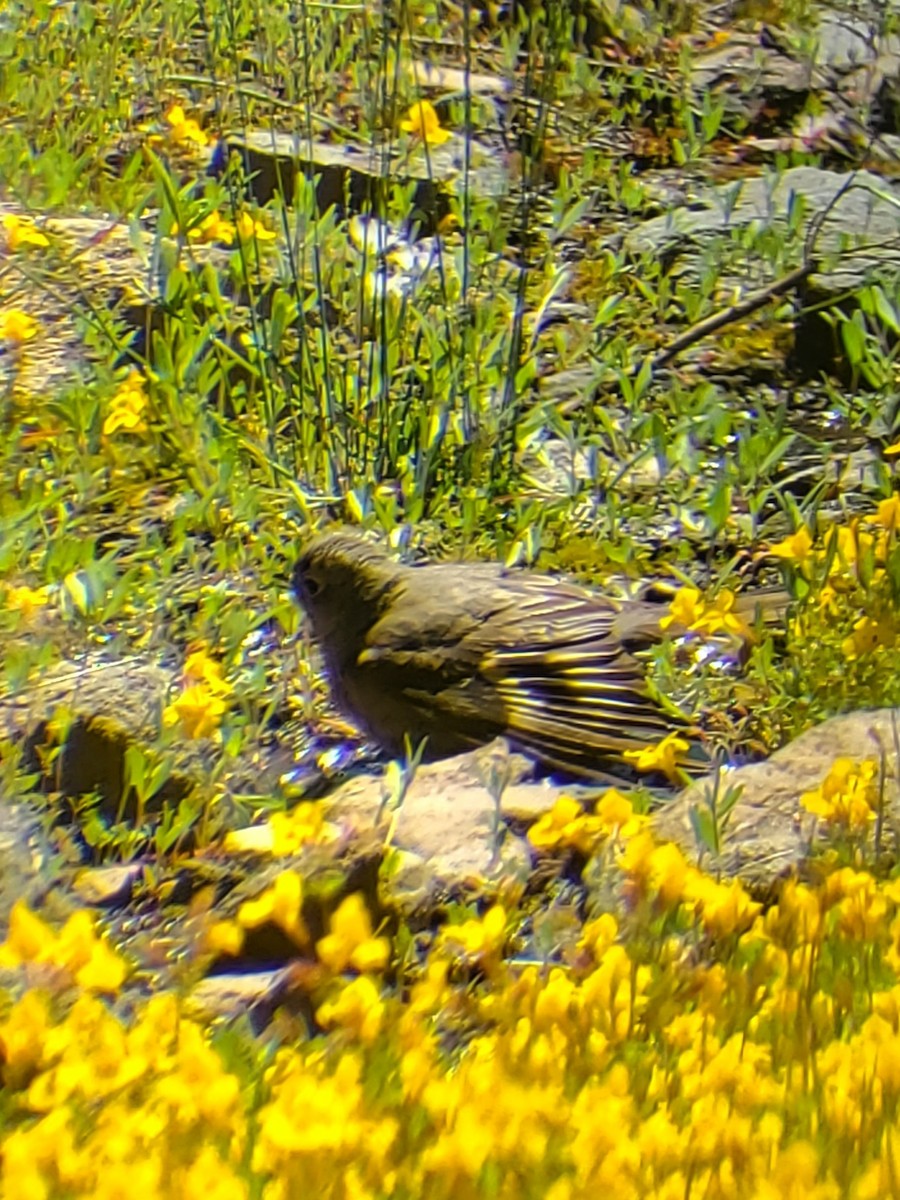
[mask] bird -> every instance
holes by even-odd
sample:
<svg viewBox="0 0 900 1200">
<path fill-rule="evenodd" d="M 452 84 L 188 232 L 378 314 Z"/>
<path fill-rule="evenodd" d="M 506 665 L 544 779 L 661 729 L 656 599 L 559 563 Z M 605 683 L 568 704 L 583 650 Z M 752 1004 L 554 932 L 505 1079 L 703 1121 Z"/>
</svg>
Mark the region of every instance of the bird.
<svg viewBox="0 0 900 1200">
<path fill-rule="evenodd" d="M 650 694 L 643 665 L 635 654 L 661 639 L 661 604 L 637 600 L 620 600 L 562 577 L 483 562 L 397 563 L 386 550 L 352 530 L 340 529 L 315 535 L 303 548 L 293 568 L 292 587 L 320 647 L 335 702 L 370 738 L 395 757 L 424 743 L 424 758 L 437 759 L 464 752 L 503 736 L 547 767 L 586 779 L 607 779 L 611 767 L 623 767 L 625 751 L 645 749 L 686 723 L 675 707 Z"/>
</svg>

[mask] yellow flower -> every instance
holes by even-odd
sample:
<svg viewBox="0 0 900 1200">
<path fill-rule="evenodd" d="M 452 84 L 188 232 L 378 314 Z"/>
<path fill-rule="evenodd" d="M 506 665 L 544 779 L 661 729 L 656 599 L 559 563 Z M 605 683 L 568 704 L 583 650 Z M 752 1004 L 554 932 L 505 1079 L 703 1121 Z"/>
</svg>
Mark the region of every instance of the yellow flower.
<svg viewBox="0 0 900 1200">
<path fill-rule="evenodd" d="M 237 921 L 245 929 L 253 929 L 270 921 L 279 927 L 298 945 L 305 946 L 310 938 L 302 915 L 303 891 L 302 877 L 295 871 L 283 871 L 276 878 L 271 886 L 255 899 L 243 903 L 238 910 Z"/>
<path fill-rule="evenodd" d="M 411 987 L 409 1006 L 411 1012 L 426 1014 L 436 1012 L 448 1003 L 451 993 L 447 982 L 450 964 L 446 959 L 432 958 L 427 963 L 424 977 Z"/>
<path fill-rule="evenodd" d="M 613 829 L 628 825 L 636 816 L 630 799 L 615 788 L 608 788 L 596 803 L 594 813 L 597 818 L 606 828 Z"/>
<path fill-rule="evenodd" d="M 692 628 L 699 632 L 712 635 L 722 632 L 734 634 L 743 638 L 751 638 L 751 631 L 749 625 L 735 610 L 736 596 L 730 589 L 722 589 L 707 605 L 702 615 Z"/>
<path fill-rule="evenodd" d="M 143 415 L 150 401 L 146 392 L 144 376 L 138 369 L 132 369 L 110 401 L 109 410 L 103 424 L 103 435 L 108 436 L 120 429 L 129 433 L 140 433 L 146 431 L 147 426 Z"/>
<path fill-rule="evenodd" d="M 410 109 L 405 119 L 400 121 L 400 129 L 416 137 L 420 138 L 430 145 L 438 146 L 449 140 L 452 136 L 451 132 L 441 127 L 439 118 L 434 108 L 428 100 L 422 100 Z"/>
<path fill-rule="evenodd" d="M 664 774 L 673 782 L 679 780 L 681 773 L 677 762 L 690 750 L 690 743 L 675 732 L 666 735 L 658 744 L 637 750 L 624 751 L 624 758 L 634 764 L 637 770 L 645 772 L 658 771 Z"/>
<path fill-rule="evenodd" d="M 706 635 L 712 635 L 722 632 L 733 633 L 745 638 L 750 637 L 751 631 L 745 620 L 735 612 L 736 596 L 730 589 L 723 589 L 710 601 L 706 602 L 696 588 L 684 587 L 677 590 L 669 606 L 669 613 L 660 620 L 660 627 L 664 630 L 676 625 L 690 631 Z"/>
<path fill-rule="evenodd" d="M 436 1069 L 433 1050 L 428 1045 L 417 1045 L 404 1051 L 400 1066 L 400 1072 L 404 1099 L 416 1101 L 420 1099 L 426 1088 L 432 1083 Z"/>
<path fill-rule="evenodd" d="M 46 1200 L 60 1191 L 51 1182 L 59 1175 L 59 1164 L 71 1162 L 73 1156 L 74 1132 L 72 1128 L 73 1115 L 69 1106 L 62 1106 L 57 1111 L 49 1113 L 33 1126 L 14 1129 L 4 1138 L 2 1146 L 2 1193 L 5 1200 Z"/>
<path fill-rule="evenodd" d="M 26 621 L 30 619 L 36 611 L 46 605 L 49 601 L 50 591 L 46 586 L 34 589 L 24 585 L 20 586 L 4 585 L 2 594 L 7 610 L 20 612 Z"/>
<path fill-rule="evenodd" d="M 833 764 L 827 776 L 819 787 L 801 796 L 801 804 L 807 811 L 827 822 L 842 826 L 848 830 L 863 830 L 874 817 L 878 800 L 877 765 L 874 760 L 867 760 L 859 763 L 847 757 L 839 757 Z"/>
<path fill-rule="evenodd" d="M 223 699 L 203 684 L 196 684 L 186 688 L 177 699 L 165 707 L 163 714 L 163 724 L 167 727 L 179 726 L 183 736 L 194 739 L 210 737 L 217 731 L 227 707 Z"/>
<path fill-rule="evenodd" d="M 685 891 L 685 901 L 691 903 L 708 933 L 716 937 L 722 937 L 747 930 L 762 908 L 761 904 L 751 899 L 738 879 L 726 884 L 719 883 L 700 872 L 693 872 Z"/>
<path fill-rule="evenodd" d="M 68 970 L 80 986 L 88 991 L 117 992 L 127 975 L 127 965 L 96 932 L 93 917 L 83 910 L 72 914 L 58 935 L 22 901 L 17 900 L 11 911 L 7 938 L 0 947 L 0 965 L 17 966 L 27 962 L 45 963 Z"/>
<path fill-rule="evenodd" d="M 212 922 L 203 932 L 203 948 L 208 952 L 215 955 L 221 954 L 233 957 L 239 955 L 244 945 L 245 935 L 244 929 L 236 922 L 225 920 Z"/>
<path fill-rule="evenodd" d="M 205 1200 L 246 1200 L 249 1194 L 247 1182 L 234 1173 L 232 1166 L 222 1159 L 213 1146 L 205 1145 L 200 1150 L 195 1160 L 188 1166 L 183 1166 L 175 1170 L 167 1181 L 167 1190 L 172 1197 L 201 1197 Z M 134 1189 L 127 1194 L 144 1196 L 144 1192 Z"/>
<path fill-rule="evenodd" d="M 339 972 L 350 966 L 360 972 L 384 970 L 390 956 L 390 940 L 383 937 L 373 937 L 370 916 L 361 893 L 354 893 L 344 899 L 330 919 L 329 934 L 317 942 L 316 949 L 319 959 L 334 972 Z"/>
<path fill-rule="evenodd" d="M 537 850 L 549 850 L 561 847 L 572 847 L 584 854 L 590 854 L 600 840 L 607 834 L 595 817 L 587 816 L 579 802 L 567 796 L 562 796 L 555 803 L 552 809 L 541 817 L 528 831 L 528 839 Z"/>
<path fill-rule="evenodd" d="M 691 587 L 680 587 L 675 593 L 669 605 L 669 612 L 661 618 L 659 624 L 661 629 L 665 630 L 675 625 L 691 630 L 702 617 L 706 607 L 701 593 L 698 589 Z"/>
<path fill-rule="evenodd" d="M 203 647 L 199 647 L 191 652 L 185 661 L 183 672 L 184 680 L 188 685 L 203 684 L 209 691 L 222 696 L 229 696 L 232 692 L 232 686 L 223 677 L 222 673 L 223 669 L 221 664 L 209 656 Z"/>
<path fill-rule="evenodd" d="M 536 995 L 533 1020 L 535 1030 L 545 1030 L 555 1025 L 564 1027 L 568 1025 L 574 1010 L 576 991 L 576 985 L 566 972 L 558 968 L 553 968 L 545 982 Z"/>
<path fill-rule="evenodd" d="M 796 532 L 777 543 L 769 547 L 768 553 L 774 556 L 801 566 L 805 564 L 810 557 L 813 545 L 813 539 L 807 527 L 803 525 Z"/>
<path fill-rule="evenodd" d="M 20 309 L 10 309 L 4 312 L 0 312 L 0 340 L 16 344 L 20 344 L 35 337 L 38 331 L 38 324 L 36 320 Z"/>
<path fill-rule="evenodd" d="M 379 989 L 369 976 L 360 975 L 344 987 L 335 999 L 324 1003 L 316 1010 L 316 1020 L 324 1028 L 339 1026 L 349 1030 L 361 1041 L 368 1044 L 374 1041 L 382 1025 L 385 1006 L 381 999 Z"/>
<path fill-rule="evenodd" d="M 89 913 L 80 911 L 72 914 L 60 932 L 53 958 L 72 971 L 79 986 L 88 991 L 117 992 L 122 985 L 127 974 L 127 964 L 110 946 L 106 940 L 97 937 L 93 919 Z"/>
<path fill-rule="evenodd" d="M 673 843 L 667 842 L 659 845 L 648 831 L 631 839 L 626 845 L 620 859 L 620 865 L 645 895 L 657 894 L 664 904 L 671 906 L 680 902 L 690 869 L 679 848 Z"/>
<path fill-rule="evenodd" d="M 27 246 L 46 247 L 50 245 L 49 239 L 41 232 L 37 228 L 34 222 L 29 218 L 23 218 L 13 214 L 6 214 L 0 220 L 5 232 L 6 245 L 10 252 L 16 252 L 20 247 Z"/>
<path fill-rule="evenodd" d="M 165 119 L 170 127 L 168 133 L 169 140 L 176 144 L 189 142 L 204 148 L 210 140 L 200 127 L 196 120 L 187 117 L 181 104 L 174 104 L 165 115 Z"/>
<path fill-rule="evenodd" d="M 869 877 L 869 887 L 860 889 L 845 897 L 837 906 L 838 918 L 838 927 L 844 936 L 863 942 L 872 942 L 887 932 L 886 921 L 888 910 L 887 900 L 878 890 L 874 880 Z"/>
<path fill-rule="evenodd" d="M 891 497 L 879 503 L 877 507 L 877 516 L 873 519 L 888 532 L 895 532 L 900 526 L 900 494 L 894 492 Z"/>
<path fill-rule="evenodd" d="M 501 953 L 506 940 L 507 913 L 501 905 L 493 905 L 481 920 L 473 919 L 457 925 L 444 926 L 439 932 L 438 945 L 449 945 L 457 947 L 466 955 L 475 959 L 495 957 Z"/>
<path fill-rule="evenodd" d="M 272 832 L 272 852 L 276 855 L 288 855 L 294 853 L 303 846 L 310 844 L 323 843 L 334 840 L 334 827 L 326 824 L 323 804 L 313 802 L 304 802 L 297 805 L 288 813 L 274 813 L 269 822 Z"/>
<path fill-rule="evenodd" d="M 8 932 L 6 939 L 0 946 L 0 966 L 16 967 L 27 961 L 33 961 L 52 953 L 56 940 L 53 930 L 22 900 L 16 900 L 10 913 Z"/>
<path fill-rule="evenodd" d="M 205 216 L 202 220 L 188 229 L 186 236 L 189 242 L 204 244 L 219 242 L 229 245 L 233 244 L 236 236 L 236 227 L 217 212 L 213 211 Z M 171 229 L 172 236 L 177 236 L 180 231 L 177 222 Z"/>
<path fill-rule="evenodd" d="M 842 652 L 845 658 L 851 661 L 864 655 L 870 654 L 881 647 L 892 646 L 897 642 L 897 627 L 891 615 L 884 614 L 877 619 L 867 615 L 860 618 L 853 625 L 852 632 L 842 643 Z"/>
<path fill-rule="evenodd" d="M 788 949 L 818 941 L 823 931 L 822 908 L 819 894 L 806 885 L 794 880 L 786 880 L 782 889 L 778 903 L 766 912 L 762 925 L 762 931 L 767 938 Z"/>
<path fill-rule="evenodd" d="M 2 1081 L 5 1086 L 13 1088 L 21 1087 L 32 1073 L 41 1066 L 44 1060 L 46 1040 L 51 1023 L 51 1015 L 46 997 L 36 990 L 28 990 L 12 1008 L 0 1026 L 0 1052 L 2 1056 Z"/>
<path fill-rule="evenodd" d="M 588 952 L 595 962 L 599 962 L 608 948 L 615 942 L 618 935 L 618 925 L 615 917 L 610 913 L 605 913 L 595 919 L 585 923 L 577 947 L 578 952 Z"/>
<path fill-rule="evenodd" d="M 236 221 L 235 228 L 238 238 L 242 241 L 247 241 L 255 238 L 258 242 L 266 242 L 275 240 L 277 235 L 258 220 L 254 219 L 250 214 L 245 211 L 239 214 Z"/>
<path fill-rule="evenodd" d="M 875 539 L 871 534 L 860 531 L 858 519 L 847 525 L 832 526 L 825 535 L 823 552 L 825 556 L 833 555 L 828 574 L 833 575 L 843 572 L 855 572 L 860 560 L 870 554 L 874 555 Z"/>
</svg>

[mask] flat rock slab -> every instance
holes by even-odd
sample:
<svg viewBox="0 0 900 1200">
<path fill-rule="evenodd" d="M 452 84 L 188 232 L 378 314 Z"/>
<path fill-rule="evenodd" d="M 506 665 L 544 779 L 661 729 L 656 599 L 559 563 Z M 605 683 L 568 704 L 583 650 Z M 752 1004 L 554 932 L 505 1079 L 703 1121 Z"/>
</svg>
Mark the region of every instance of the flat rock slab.
<svg viewBox="0 0 900 1200">
<path fill-rule="evenodd" d="M 241 157 L 255 201 L 263 205 L 279 194 L 288 206 L 296 202 L 299 181 L 305 177 L 315 188 L 316 208 L 322 213 L 333 206 L 346 214 L 380 210 L 382 201 L 392 186 L 412 188 L 414 214 L 423 233 L 434 233 L 441 219 L 450 212 L 449 196 L 461 190 L 465 181 L 474 195 L 502 195 L 509 187 L 500 156 L 494 150 L 471 143 L 467 175 L 465 138 L 454 136 L 442 146 L 430 146 L 426 155 L 421 148 L 402 154 L 394 147 L 372 144 L 334 143 L 307 139 L 290 133 L 259 129 L 229 136 L 213 153 L 210 169 L 215 174 L 234 152 Z"/>
<path fill-rule="evenodd" d="M 703 854 L 704 868 L 737 878 L 759 893 L 766 893 L 779 878 L 801 871 L 815 845 L 824 842 L 828 835 L 801 803 L 804 794 L 818 788 L 837 759 L 846 757 L 858 762 L 874 758 L 882 764 L 885 824 L 882 852 L 894 859 L 900 818 L 900 710 L 887 709 L 857 712 L 828 719 L 774 753 L 767 761 L 723 772 L 718 782 L 720 797 L 731 787 L 741 791 L 728 822 L 720 855 Z M 654 815 L 654 830 L 660 837 L 675 841 L 693 859 L 699 855 L 691 818 L 691 810 L 707 808 L 717 783 L 710 777 L 699 780 Z"/>
<path fill-rule="evenodd" d="M 790 210 L 802 201 L 802 229 L 804 236 L 814 220 L 822 222 L 813 246 L 817 255 L 842 254 L 839 262 L 818 272 L 814 277 L 817 287 L 836 293 L 857 286 L 876 269 L 900 271 L 900 246 L 894 244 L 900 231 L 900 187 L 869 171 L 858 171 L 852 176 L 814 167 L 796 167 L 775 178 L 760 177 L 721 185 L 702 194 L 690 208 L 684 207 L 637 225 L 624 239 L 626 252 L 636 255 L 665 251 L 676 253 L 755 222 L 765 227 L 787 226 Z"/>
</svg>

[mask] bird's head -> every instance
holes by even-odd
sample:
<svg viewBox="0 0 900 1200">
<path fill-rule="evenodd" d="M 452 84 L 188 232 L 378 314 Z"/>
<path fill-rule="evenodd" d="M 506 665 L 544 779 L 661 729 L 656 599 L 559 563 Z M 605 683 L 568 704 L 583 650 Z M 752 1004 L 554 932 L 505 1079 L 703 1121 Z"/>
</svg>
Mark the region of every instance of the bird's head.
<svg viewBox="0 0 900 1200">
<path fill-rule="evenodd" d="M 352 530 L 339 530 L 318 535 L 305 545 L 293 569 L 292 586 L 295 596 L 310 618 L 315 636 L 329 654 L 357 654 L 359 637 L 378 619 L 389 594 L 405 569 L 393 562 L 383 549 Z"/>
</svg>

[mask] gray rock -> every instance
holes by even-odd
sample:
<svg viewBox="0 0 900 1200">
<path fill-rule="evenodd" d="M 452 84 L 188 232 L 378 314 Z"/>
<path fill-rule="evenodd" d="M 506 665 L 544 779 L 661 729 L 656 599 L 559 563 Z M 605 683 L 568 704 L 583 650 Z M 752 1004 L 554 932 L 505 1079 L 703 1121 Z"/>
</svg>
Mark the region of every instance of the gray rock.
<svg viewBox="0 0 900 1200">
<path fill-rule="evenodd" d="M 866 170 L 849 175 L 807 166 L 790 169 L 775 178 L 759 177 L 716 187 L 704 194 L 691 209 L 679 209 L 637 225 L 626 237 L 623 245 L 629 254 L 689 253 L 691 248 L 755 222 L 764 227 L 786 227 L 791 206 L 803 201 L 803 219 L 797 237 L 804 237 L 814 220 L 822 222 L 814 244 L 817 256 L 841 253 L 839 264 L 816 273 L 816 284 L 837 292 L 857 285 L 875 270 L 900 269 L 900 245 L 892 245 L 900 232 L 900 187 Z"/>
<path fill-rule="evenodd" d="M 156 665 L 136 659 L 110 660 L 89 653 L 78 660 L 59 664 L 21 690 L 0 700 L 0 731 L 4 737 L 21 742 L 25 747 L 27 765 L 40 769 L 47 759 L 45 749 L 61 741 L 61 750 L 50 766 L 53 788 L 70 797 L 97 791 L 106 812 L 115 813 L 123 794 L 125 751 L 129 744 L 154 745 L 159 734 L 161 712 L 175 681 L 172 675 Z M 180 799 L 190 788 L 187 780 L 171 779 L 162 798 Z"/>
<path fill-rule="evenodd" d="M 73 890 L 81 902 L 97 907 L 117 907 L 128 903 L 131 898 L 135 884 L 142 874 L 143 866 L 139 862 L 126 864 L 87 868 L 78 873 L 73 881 Z"/>
<path fill-rule="evenodd" d="M 215 974 L 207 977 L 194 986 L 185 998 L 184 1012 L 193 1019 L 208 1023 L 233 1021 L 242 1017 L 248 1019 L 254 1032 L 259 1033 L 268 1025 L 276 1008 L 285 1003 L 291 995 L 292 971 L 289 966 L 272 970 Z"/>
<path fill-rule="evenodd" d="M 12 695 L 0 697 L 0 736 L 24 746 L 24 767 L 40 772 L 47 787 L 70 798 L 97 792 L 103 813 L 110 818 L 130 816 L 131 804 L 120 814 L 125 784 L 125 757 L 128 746 L 137 745 L 154 762 L 160 755 L 161 718 L 164 706 L 177 694 L 182 682 L 177 672 L 139 657 L 111 659 L 92 651 L 54 667 Z M 166 779 L 144 807 L 149 817 L 205 786 L 222 749 L 213 739 L 179 740 L 166 751 L 171 754 L 171 769 Z M 280 776 L 292 759 L 288 748 L 278 745 L 261 750 L 252 746 L 229 762 L 217 781 L 227 795 L 278 794 Z M 222 820 L 231 819 L 226 802 L 218 813 Z"/>
<path fill-rule="evenodd" d="M 533 766 L 522 757 L 508 753 L 501 741 L 471 753 L 419 766 L 398 808 L 392 813 L 385 803 L 385 776 L 367 776 L 349 781 L 329 800 L 329 819 L 343 823 L 360 835 L 378 829 L 394 854 L 382 876 L 382 891 L 385 901 L 405 914 L 425 914 L 445 899 L 489 892 L 503 879 L 527 877 L 531 859 L 526 841 L 508 830 L 499 818 L 512 798 L 520 808 L 526 793 L 534 793 L 535 813 L 548 809 L 560 792 L 546 784 L 528 782 Z M 492 774 L 503 779 L 499 787 L 500 811 L 490 790 Z"/>
<path fill-rule="evenodd" d="M 896 854 L 896 838 L 900 827 L 900 710 L 870 710 L 838 716 L 822 722 L 773 754 L 768 760 L 722 773 L 718 783 L 720 797 L 727 789 L 740 788 L 740 795 L 731 814 L 719 855 L 702 854 L 703 865 L 708 871 L 739 878 L 756 892 L 767 892 L 779 878 L 802 870 L 814 846 L 826 838 L 816 819 L 801 804 L 802 796 L 820 785 L 837 759 L 845 756 L 855 760 L 878 759 L 883 773 L 885 831 L 880 850 L 892 859 Z M 706 808 L 717 784 L 713 778 L 700 779 L 654 815 L 654 829 L 660 837 L 676 841 L 689 856 L 696 858 L 699 852 L 691 817 L 692 810 Z M 869 847 L 874 851 L 874 828 L 869 835 Z"/>
<path fill-rule="evenodd" d="M 837 302 L 846 310 L 855 306 L 854 291 L 877 278 L 893 281 L 900 271 L 900 186 L 866 170 L 849 175 L 812 167 L 796 167 L 775 178 L 756 178 L 735 184 L 722 185 L 701 196 L 698 207 L 679 209 L 640 224 L 625 237 L 625 249 L 632 254 L 664 254 L 684 258 L 683 273 L 699 272 L 703 246 L 753 223 L 763 228 L 783 228 L 786 238 L 790 210 L 802 202 L 802 218 L 792 235 L 798 256 L 814 222 L 816 227 L 812 250 L 822 266 L 802 284 L 803 309 L 796 325 L 792 366 L 808 377 L 817 377 L 823 372 L 847 374 L 839 331 L 821 313 Z M 755 278 L 752 287 L 764 286 L 767 280 Z"/>
<path fill-rule="evenodd" d="M 21 800 L 12 801 L 0 796 L 0 941 L 7 936 L 10 911 L 17 900 L 24 900 L 32 908 L 42 907 L 48 897 L 52 897 L 51 911 L 43 915 L 64 917 L 72 907 L 58 888 L 53 854 L 44 832 L 39 814 L 28 804 Z"/>
</svg>

